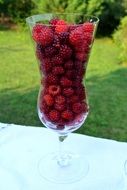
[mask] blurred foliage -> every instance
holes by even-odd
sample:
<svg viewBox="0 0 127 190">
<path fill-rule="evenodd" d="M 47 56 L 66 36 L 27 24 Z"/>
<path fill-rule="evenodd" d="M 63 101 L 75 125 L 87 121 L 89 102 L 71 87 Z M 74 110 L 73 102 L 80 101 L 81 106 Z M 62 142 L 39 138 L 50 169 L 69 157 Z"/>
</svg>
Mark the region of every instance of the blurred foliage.
<svg viewBox="0 0 127 190">
<path fill-rule="evenodd" d="M 0 0 L 0 12 L 6 16 L 10 16 L 14 22 L 18 22 L 25 21 L 25 18 L 30 15 L 40 13 L 49 12 L 62 13 L 75 12 L 79 12 L 83 14 L 92 15 L 98 16 L 100 18 L 100 22 L 98 30 L 98 33 L 102 35 L 109 35 L 116 29 L 119 24 L 121 18 L 126 14 L 127 6 L 127 0 L 51 0 Z"/>
<path fill-rule="evenodd" d="M 120 26 L 119 24 L 118 30 L 116 30 L 113 36 L 114 39 L 116 43 L 120 48 L 121 50 L 120 57 L 120 61 L 125 64 L 127 65 L 127 16 L 125 16 L 121 21 Z"/>
</svg>

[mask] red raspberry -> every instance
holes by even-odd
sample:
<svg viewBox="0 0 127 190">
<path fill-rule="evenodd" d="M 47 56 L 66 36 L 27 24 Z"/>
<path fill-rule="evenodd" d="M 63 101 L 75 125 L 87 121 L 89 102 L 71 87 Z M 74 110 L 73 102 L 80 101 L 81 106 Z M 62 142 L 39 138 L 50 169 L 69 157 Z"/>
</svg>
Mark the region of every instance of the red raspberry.
<svg viewBox="0 0 127 190">
<path fill-rule="evenodd" d="M 64 59 L 69 59 L 70 58 L 72 54 L 72 50 L 69 46 L 65 45 L 61 45 L 60 47 L 60 51 L 59 52 L 61 57 L 66 58 Z"/>
<path fill-rule="evenodd" d="M 87 33 L 84 34 L 84 37 L 87 42 L 89 46 L 93 43 L 92 42 L 93 39 L 91 34 L 87 32 Z"/>
<path fill-rule="evenodd" d="M 78 51 L 80 52 L 75 52 L 75 55 L 76 59 L 82 62 L 86 60 L 87 55 L 83 52 Z"/>
<path fill-rule="evenodd" d="M 53 84 L 57 84 L 58 82 L 58 78 L 52 74 L 49 74 L 46 78 L 46 83 Z"/>
<path fill-rule="evenodd" d="M 46 114 L 49 113 L 51 107 L 47 105 L 45 101 L 43 100 L 41 100 L 39 105 L 40 111 Z"/>
<path fill-rule="evenodd" d="M 69 36 L 69 32 L 61 32 L 58 36 L 61 43 L 64 44 L 68 42 Z"/>
<path fill-rule="evenodd" d="M 57 110 L 53 109 L 55 110 L 51 110 L 49 113 L 49 116 L 50 120 L 54 122 L 59 121 L 60 115 L 60 114 Z"/>
<path fill-rule="evenodd" d="M 73 115 L 72 111 L 68 110 L 66 110 L 62 112 L 61 115 L 62 118 L 69 121 L 73 119 Z"/>
<path fill-rule="evenodd" d="M 61 111 L 63 111 L 65 109 L 65 105 L 63 104 L 55 104 L 54 106 L 56 110 Z"/>
<path fill-rule="evenodd" d="M 64 70 L 62 66 L 56 66 L 52 69 L 52 73 L 55 75 L 59 75 L 64 73 Z"/>
<path fill-rule="evenodd" d="M 65 77 L 63 77 L 60 79 L 60 83 L 63 87 L 67 87 L 72 86 L 72 81 Z"/>
<path fill-rule="evenodd" d="M 45 54 L 47 57 L 51 57 L 55 55 L 56 53 L 57 55 L 57 49 L 56 48 L 52 46 L 49 46 L 45 48 Z"/>
<path fill-rule="evenodd" d="M 81 45 L 83 43 L 84 39 L 84 33 L 82 29 L 82 27 L 79 27 L 77 28 L 70 33 L 69 39 L 70 45 L 71 43 L 74 47 L 78 46 L 78 48 L 80 44 Z"/>
<path fill-rule="evenodd" d="M 64 88 L 63 90 L 63 94 L 68 97 L 72 96 L 74 94 L 74 90 L 70 87 L 68 88 Z"/>
<path fill-rule="evenodd" d="M 63 63 L 63 59 L 58 55 L 54 55 L 56 56 L 52 57 L 52 62 L 54 66 L 59 65 L 61 65 Z"/>
<path fill-rule="evenodd" d="M 79 99 L 77 95 L 74 95 L 72 96 L 71 97 L 69 100 L 71 104 L 72 103 L 78 102 L 78 98 Z"/>
<path fill-rule="evenodd" d="M 84 112 L 88 112 L 89 110 L 89 108 L 86 102 L 82 102 L 82 111 Z"/>
<path fill-rule="evenodd" d="M 40 64 L 40 70 L 44 73 L 46 74 L 51 71 L 52 67 L 52 63 L 50 59 L 48 58 L 46 58 L 42 60 Z"/>
<path fill-rule="evenodd" d="M 56 85 L 51 85 L 51 87 L 50 85 L 48 89 L 49 93 L 50 94 L 54 96 L 58 95 L 59 93 L 60 95 L 61 90 L 60 86 Z"/>
<path fill-rule="evenodd" d="M 59 20 L 56 25 L 55 30 L 56 33 L 67 32 L 68 30 L 68 26 L 64 20 Z"/>
<path fill-rule="evenodd" d="M 48 27 L 41 24 L 37 24 L 33 27 L 32 34 L 33 40 L 37 42 L 38 43 L 40 43 L 44 46 L 49 45 L 53 40 L 53 34 L 52 30 Z"/>
<path fill-rule="evenodd" d="M 83 24 L 83 28 L 85 32 L 93 33 L 94 29 L 94 24 L 89 22 L 87 22 Z"/>
<path fill-rule="evenodd" d="M 51 25 L 55 26 L 59 20 L 58 18 L 54 18 L 50 20 L 49 23 Z"/>
<path fill-rule="evenodd" d="M 55 101 L 57 104 L 64 104 L 65 102 L 65 97 L 61 95 L 57 95 L 59 96 L 56 96 Z"/>
<path fill-rule="evenodd" d="M 48 106 L 52 106 L 54 103 L 54 101 L 51 95 L 50 94 L 46 94 L 46 96 L 45 94 L 43 98 Z"/>
<path fill-rule="evenodd" d="M 73 104 L 72 107 L 73 112 L 78 114 L 82 112 L 83 108 L 82 109 L 82 104 L 79 102 L 77 102 Z"/>
<path fill-rule="evenodd" d="M 84 86 L 81 84 L 77 86 L 76 93 L 78 96 L 80 100 L 85 100 L 86 98 L 86 94 Z"/>
<path fill-rule="evenodd" d="M 66 69 L 72 69 L 74 65 L 72 60 L 67 60 L 69 61 L 65 62 L 64 67 Z"/>
</svg>

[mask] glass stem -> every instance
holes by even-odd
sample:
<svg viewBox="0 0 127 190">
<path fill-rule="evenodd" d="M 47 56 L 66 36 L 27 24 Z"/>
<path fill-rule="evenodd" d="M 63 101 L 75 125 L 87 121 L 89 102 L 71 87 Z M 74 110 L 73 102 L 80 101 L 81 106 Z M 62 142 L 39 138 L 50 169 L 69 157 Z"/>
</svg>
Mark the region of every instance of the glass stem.
<svg viewBox="0 0 127 190">
<path fill-rule="evenodd" d="M 57 160 L 57 164 L 62 167 L 64 167 L 70 164 L 70 155 L 65 152 L 63 147 L 63 143 L 65 142 L 63 142 L 67 137 L 67 135 L 60 135 L 59 138 L 59 150 Z"/>
</svg>

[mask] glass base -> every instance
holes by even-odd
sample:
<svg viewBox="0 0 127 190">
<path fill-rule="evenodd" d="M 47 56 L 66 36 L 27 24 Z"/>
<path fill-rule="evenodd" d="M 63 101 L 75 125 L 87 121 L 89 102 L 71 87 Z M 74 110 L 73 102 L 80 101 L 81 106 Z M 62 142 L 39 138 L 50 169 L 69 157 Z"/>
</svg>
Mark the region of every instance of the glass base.
<svg viewBox="0 0 127 190">
<path fill-rule="evenodd" d="M 39 167 L 39 172 L 41 176 L 42 177 L 49 181 L 56 183 L 71 183 L 75 182 L 79 180 L 87 175 L 89 170 L 89 166 L 88 162 L 85 158 L 84 156 L 81 156 L 68 153 L 68 156 L 69 160 L 68 164 L 63 164 L 63 166 L 62 167 L 59 163 L 59 159 L 57 154 L 51 153 L 53 154 L 49 154 L 42 158 L 39 162 L 38 169 Z"/>
</svg>

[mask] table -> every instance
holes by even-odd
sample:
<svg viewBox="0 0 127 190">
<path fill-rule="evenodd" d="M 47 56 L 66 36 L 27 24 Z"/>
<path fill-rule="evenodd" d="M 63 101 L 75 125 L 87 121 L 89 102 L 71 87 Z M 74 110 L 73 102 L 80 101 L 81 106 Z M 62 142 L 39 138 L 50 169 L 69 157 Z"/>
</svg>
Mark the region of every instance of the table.
<svg viewBox="0 0 127 190">
<path fill-rule="evenodd" d="M 89 160 L 90 168 L 88 175 L 84 178 L 74 183 L 68 184 L 61 184 L 53 183 L 42 178 L 38 171 L 38 163 L 39 159 L 45 155 L 50 152 L 54 152 L 58 150 L 58 143 L 57 134 L 45 128 L 25 126 L 10 124 L 6 124 L 0 123 L 0 190 L 44 190 L 58 190 L 56 189 L 65 190 L 127 190 L 127 176 L 124 175 L 124 164 L 127 159 L 127 143 L 123 142 L 119 142 L 112 140 L 105 139 L 92 137 L 84 135 L 76 134 L 70 134 L 66 141 L 66 147 L 70 150 L 74 150 L 78 153 L 87 156 L 85 157 Z"/>
</svg>

